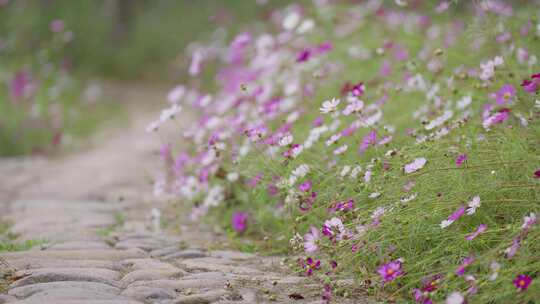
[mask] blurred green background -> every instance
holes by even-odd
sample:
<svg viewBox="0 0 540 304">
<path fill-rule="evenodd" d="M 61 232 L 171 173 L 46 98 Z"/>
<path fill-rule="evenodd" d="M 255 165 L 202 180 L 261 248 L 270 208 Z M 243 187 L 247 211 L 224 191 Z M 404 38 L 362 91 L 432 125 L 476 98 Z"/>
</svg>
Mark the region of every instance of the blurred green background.
<svg viewBox="0 0 540 304">
<path fill-rule="evenodd" d="M 265 21 L 272 9 L 290 2 L 285 0 L 254 1 L 237 0 L 54 0 L 0 0 L 0 156 L 48 153 L 58 150 L 66 137 L 78 137 L 91 133 L 101 121 L 121 111 L 119 104 L 113 100 L 100 100 L 100 88 L 91 80 L 108 81 L 143 81 L 149 84 L 157 82 L 167 85 L 181 81 L 186 78 L 186 67 L 190 63 L 184 51 L 190 42 L 211 36 L 219 27 L 223 36 L 230 37 L 256 20 Z"/>
</svg>

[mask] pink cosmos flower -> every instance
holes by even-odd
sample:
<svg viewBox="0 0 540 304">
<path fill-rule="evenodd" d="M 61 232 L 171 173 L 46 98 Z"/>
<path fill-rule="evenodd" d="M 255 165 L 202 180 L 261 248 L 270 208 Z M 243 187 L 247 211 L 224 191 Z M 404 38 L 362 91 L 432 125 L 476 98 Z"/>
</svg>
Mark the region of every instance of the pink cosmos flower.
<svg viewBox="0 0 540 304">
<path fill-rule="evenodd" d="M 299 190 L 303 192 L 307 192 L 311 189 L 312 185 L 310 181 L 308 180 L 304 182 L 299 185 Z"/>
<path fill-rule="evenodd" d="M 336 239 L 340 240 L 346 238 L 348 234 L 342 222 L 339 218 L 335 217 L 331 219 L 326 221 L 325 222 L 323 226 L 322 231 L 323 234 L 331 239 Z"/>
<path fill-rule="evenodd" d="M 461 154 L 456 157 L 455 162 L 456 166 L 459 167 L 467 160 L 467 154 Z"/>
<path fill-rule="evenodd" d="M 395 280 L 395 279 L 403 274 L 401 261 L 397 260 L 390 262 L 381 266 L 378 268 L 378 272 L 381 277 L 385 283 L 388 282 Z"/>
<path fill-rule="evenodd" d="M 446 299 L 445 303 L 448 304 L 461 304 L 465 303 L 465 297 L 459 292 L 452 292 Z"/>
<path fill-rule="evenodd" d="M 353 96 L 358 97 L 363 95 L 365 91 L 365 86 L 363 82 L 359 82 L 351 88 L 351 92 Z"/>
<path fill-rule="evenodd" d="M 417 158 L 412 162 L 408 164 L 405 165 L 404 168 L 405 173 L 412 173 L 417 171 L 424 167 L 427 161 L 425 158 L 421 157 L 422 158 Z"/>
<path fill-rule="evenodd" d="M 49 27 L 52 32 L 57 33 L 61 32 L 64 30 L 65 26 L 63 21 L 59 19 L 56 19 L 51 22 Z"/>
<path fill-rule="evenodd" d="M 303 264 L 303 268 L 307 269 L 306 272 L 307 277 L 312 275 L 314 270 L 316 270 L 320 269 L 321 263 L 321 261 L 319 260 L 314 260 L 314 259 L 310 257 L 309 256 Z"/>
<path fill-rule="evenodd" d="M 526 92 L 531 93 L 535 93 L 540 87 L 540 73 L 535 74 L 531 75 L 530 79 L 524 79 L 521 85 Z"/>
<path fill-rule="evenodd" d="M 477 227 L 476 231 L 470 234 L 465 237 L 466 240 L 470 241 L 477 237 L 479 235 L 487 230 L 487 225 L 483 224 L 482 224 Z"/>
<path fill-rule="evenodd" d="M 296 61 L 298 63 L 307 62 L 311 57 L 311 50 L 309 49 L 305 49 L 303 50 L 297 54 Z"/>
<path fill-rule="evenodd" d="M 316 252 L 318 249 L 318 242 L 320 238 L 320 234 L 318 229 L 312 226 L 311 228 L 310 226 L 310 232 L 304 235 L 304 248 L 305 252 L 310 253 Z"/>
<path fill-rule="evenodd" d="M 518 250 L 520 245 L 520 241 L 519 238 L 515 238 L 512 242 L 512 244 L 510 247 L 506 248 L 504 252 L 506 256 L 507 259 L 511 259 L 514 257 Z"/>
<path fill-rule="evenodd" d="M 433 303 L 428 294 L 424 293 L 419 289 L 414 289 L 413 291 L 413 295 L 416 303 L 427 304 L 431 304 Z"/>
<path fill-rule="evenodd" d="M 501 105 L 512 102 L 514 97 L 516 96 L 516 92 L 515 88 L 511 85 L 509 84 L 505 84 L 496 92 L 495 96 L 497 104 Z"/>
<path fill-rule="evenodd" d="M 247 227 L 248 214 L 244 212 L 235 212 L 232 217 L 232 226 L 235 231 L 239 233 L 241 233 L 245 231 Z"/>
<path fill-rule="evenodd" d="M 371 145 L 375 144 L 377 140 L 377 133 L 375 130 L 371 130 L 362 140 L 362 142 L 360 145 L 359 150 L 358 150 L 360 154 L 364 153 L 369 147 Z"/>
<path fill-rule="evenodd" d="M 465 208 L 464 206 L 461 206 L 453 213 L 445 220 L 444 220 L 440 223 L 440 227 L 443 229 L 447 227 L 457 220 L 458 219 L 464 214 L 466 209 Z"/>
<path fill-rule="evenodd" d="M 29 73 L 25 71 L 21 71 L 16 73 L 14 77 L 10 82 L 10 94 L 11 98 L 15 100 L 22 99 L 26 97 L 30 94 L 31 82 L 31 77 Z"/>
<path fill-rule="evenodd" d="M 535 171 L 534 174 L 534 178 L 539 179 L 540 179 L 540 169 L 539 169 Z"/>
<path fill-rule="evenodd" d="M 506 108 L 503 108 L 494 114 L 486 117 L 483 121 L 482 126 L 487 130 L 492 125 L 501 123 L 505 121 L 509 118 L 509 115 L 510 109 Z"/>
<path fill-rule="evenodd" d="M 470 266 L 474 261 L 475 260 L 474 257 L 466 257 L 462 262 L 462 263 L 457 269 L 455 272 L 456 275 L 461 276 L 464 274 L 466 267 Z"/>
<path fill-rule="evenodd" d="M 518 275 L 517 275 L 515 279 L 514 278 L 513 283 L 519 291 L 523 291 L 527 290 L 532 281 L 532 279 L 530 276 L 522 274 Z"/>
</svg>

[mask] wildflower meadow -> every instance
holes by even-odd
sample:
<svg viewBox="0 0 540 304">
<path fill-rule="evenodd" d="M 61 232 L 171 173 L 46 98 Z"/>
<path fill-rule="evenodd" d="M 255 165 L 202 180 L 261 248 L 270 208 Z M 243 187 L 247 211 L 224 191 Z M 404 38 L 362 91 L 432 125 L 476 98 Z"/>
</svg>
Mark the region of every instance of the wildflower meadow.
<svg viewBox="0 0 540 304">
<path fill-rule="evenodd" d="M 379 300 L 401 303 L 538 303 L 540 299 L 540 233 L 537 216 L 540 209 L 540 94 L 540 28 L 539 1 L 379 1 L 342 1 L 316 0 L 287 4 L 239 31 L 225 35 L 226 28 L 218 28 L 211 37 L 191 44 L 187 51 L 191 59 L 186 69 L 190 77 L 170 90 L 163 113 L 148 125 L 146 132 L 159 134 L 163 125 L 173 124 L 184 111 L 195 121 L 172 136 L 161 135 L 162 177 L 154 183 L 154 195 L 173 195 L 184 206 L 188 205 L 190 220 L 201 223 L 219 223 L 233 240 L 251 240 L 250 246 L 237 242 L 244 250 L 286 255 L 291 271 L 307 276 L 319 284 L 321 299 L 327 303 L 339 303 L 338 298 L 353 298 L 360 290 Z M 353 278 L 355 283 L 344 288 L 339 281 Z"/>
</svg>

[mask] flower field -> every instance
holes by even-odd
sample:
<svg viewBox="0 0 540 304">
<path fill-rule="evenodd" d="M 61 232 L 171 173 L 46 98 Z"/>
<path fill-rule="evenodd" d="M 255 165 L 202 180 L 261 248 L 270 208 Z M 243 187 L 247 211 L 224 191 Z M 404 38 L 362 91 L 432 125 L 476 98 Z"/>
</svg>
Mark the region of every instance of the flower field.
<svg viewBox="0 0 540 304">
<path fill-rule="evenodd" d="M 233 238 L 251 238 L 254 251 L 289 253 L 291 267 L 320 283 L 322 300 L 333 303 L 336 297 L 354 297 L 355 289 L 365 289 L 377 299 L 402 303 L 537 303 L 540 299 L 540 234 L 537 217 L 540 207 L 540 100 L 540 67 L 537 56 L 540 52 L 539 2 L 535 1 L 351 1 L 319 1 L 291 5 L 272 11 L 266 18 L 227 40 L 219 28 L 210 40 L 191 44 L 190 80 L 171 89 L 167 106 L 159 118 L 148 126 L 147 131 L 159 133 L 162 124 L 171 124 L 184 109 L 196 115 L 196 123 L 180 131 L 183 138 L 164 138 L 161 153 L 165 169 L 153 192 L 174 194 L 182 204 L 191 206 L 190 218 L 220 223 Z M 354 289 L 340 287 L 337 283 L 342 278 L 354 278 Z"/>
</svg>

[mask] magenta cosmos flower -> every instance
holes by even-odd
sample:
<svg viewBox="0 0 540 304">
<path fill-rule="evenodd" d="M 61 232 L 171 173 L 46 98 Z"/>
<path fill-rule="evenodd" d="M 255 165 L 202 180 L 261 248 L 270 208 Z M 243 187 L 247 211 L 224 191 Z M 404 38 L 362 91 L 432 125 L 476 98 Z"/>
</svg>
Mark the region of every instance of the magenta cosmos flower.
<svg viewBox="0 0 540 304">
<path fill-rule="evenodd" d="M 311 228 L 310 226 L 310 232 L 304 235 L 304 248 L 305 252 L 310 253 L 316 252 L 318 249 L 318 241 L 320 238 L 320 234 L 318 229 L 312 226 Z"/>
<path fill-rule="evenodd" d="M 467 154 L 461 154 L 457 156 L 455 160 L 455 163 L 457 167 L 461 166 L 467 159 Z"/>
<path fill-rule="evenodd" d="M 516 95 L 516 91 L 514 87 L 513 86 L 509 84 L 504 84 L 495 95 L 495 97 L 497 104 L 502 105 L 511 102 Z"/>
<path fill-rule="evenodd" d="M 535 74 L 531 75 L 530 79 L 524 79 L 521 85 L 526 92 L 531 93 L 535 93 L 540 87 L 540 73 Z"/>
<path fill-rule="evenodd" d="M 235 212 L 232 217 L 232 226 L 235 231 L 239 233 L 243 232 L 246 230 L 247 226 L 248 217 L 247 213 L 243 212 Z"/>
<path fill-rule="evenodd" d="M 513 280 L 513 284 L 515 285 L 518 290 L 523 291 L 527 290 L 532 281 L 532 279 L 530 276 L 522 274 L 520 274 Z"/>
<path fill-rule="evenodd" d="M 477 237 L 479 235 L 483 233 L 487 230 L 487 225 L 484 224 L 480 224 L 476 230 L 472 233 L 466 236 L 465 239 L 469 241 L 471 241 Z"/>
<path fill-rule="evenodd" d="M 379 274 L 382 278 L 384 282 L 389 282 L 394 280 L 399 276 L 403 274 L 401 261 L 397 260 L 396 260 L 383 265 L 378 268 L 378 272 Z"/>
</svg>

